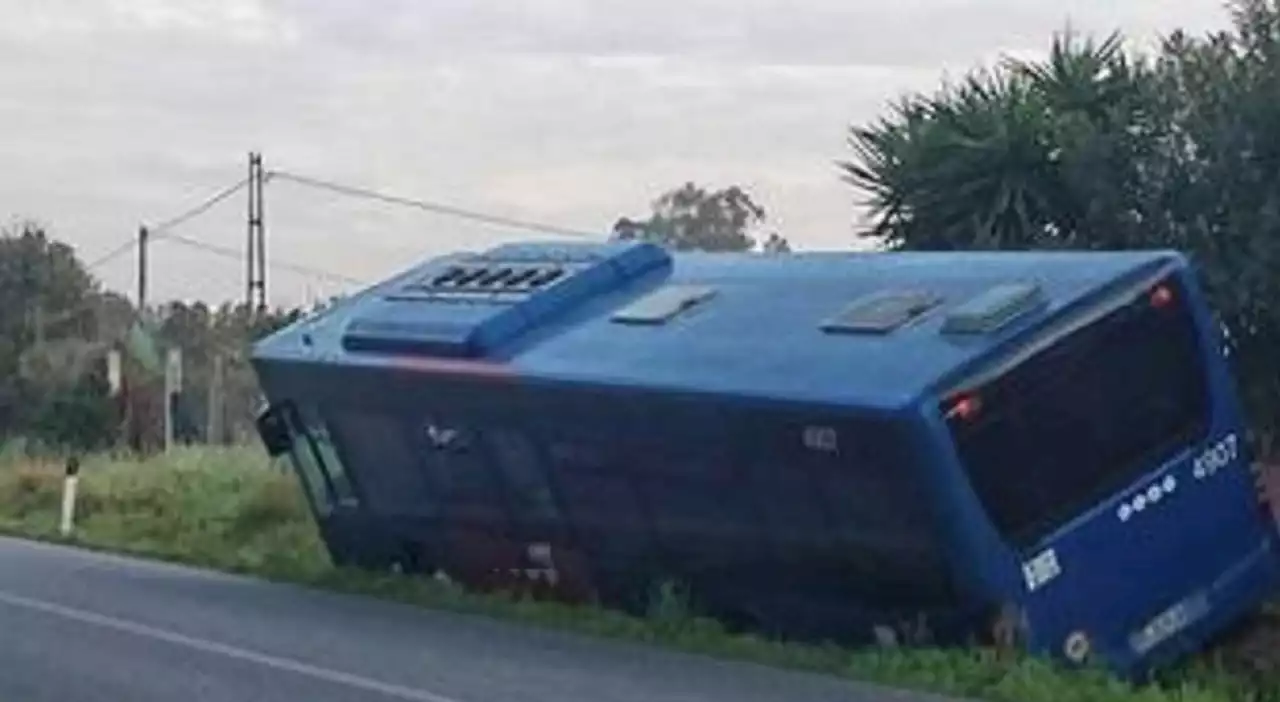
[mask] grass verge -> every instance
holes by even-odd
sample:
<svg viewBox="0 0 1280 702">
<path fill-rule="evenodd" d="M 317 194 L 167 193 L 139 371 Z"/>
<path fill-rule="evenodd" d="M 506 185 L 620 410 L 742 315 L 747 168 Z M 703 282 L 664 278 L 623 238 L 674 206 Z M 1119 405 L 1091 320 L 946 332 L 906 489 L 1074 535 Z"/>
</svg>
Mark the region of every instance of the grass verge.
<svg viewBox="0 0 1280 702">
<path fill-rule="evenodd" d="M 144 461 L 100 456 L 84 461 L 77 512 L 77 532 L 69 541 L 80 546 L 166 560 L 345 592 L 375 596 L 442 610 L 498 617 L 592 635 L 661 645 L 679 650 L 842 676 L 868 682 L 994 702 L 1280 702 L 1280 677 L 1228 672 L 1230 662 L 1209 654 L 1166 676 L 1160 685 L 1136 687 L 1095 672 L 1068 672 L 1036 660 L 999 660 L 991 651 L 861 650 L 779 643 L 755 637 L 728 634 L 714 623 L 669 610 L 644 620 L 604 610 L 465 593 L 455 587 L 424 578 L 339 570 L 330 565 L 292 475 L 269 466 L 260 450 L 196 448 Z M 56 541 L 61 488 L 61 465 L 8 456 L 0 458 L 0 531 L 15 536 Z"/>
</svg>

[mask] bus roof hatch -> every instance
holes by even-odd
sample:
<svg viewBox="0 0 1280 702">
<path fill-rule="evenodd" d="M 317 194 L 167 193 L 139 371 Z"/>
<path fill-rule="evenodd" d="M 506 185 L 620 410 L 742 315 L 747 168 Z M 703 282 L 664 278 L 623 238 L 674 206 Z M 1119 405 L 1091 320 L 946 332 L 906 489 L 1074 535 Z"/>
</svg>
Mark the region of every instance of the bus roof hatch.
<svg viewBox="0 0 1280 702">
<path fill-rule="evenodd" d="M 996 331 L 1014 320 L 1042 307 L 1047 301 L 1041 287 L 1036 282 L 1025 281 L 1000 284 L 961 304 L 947 314 L 942 329 L 943 334 L 986 334 Z"/>
<path fill-rule="evenodd" d="M 888 334 L 941 304 L 943 298 L 933 293 L 920 290 L 891 290 L 872 293 L 856 299 L 841 311 L 821 324 L 821 328 L 827 332 L 878 334 Z"/>
</svg>

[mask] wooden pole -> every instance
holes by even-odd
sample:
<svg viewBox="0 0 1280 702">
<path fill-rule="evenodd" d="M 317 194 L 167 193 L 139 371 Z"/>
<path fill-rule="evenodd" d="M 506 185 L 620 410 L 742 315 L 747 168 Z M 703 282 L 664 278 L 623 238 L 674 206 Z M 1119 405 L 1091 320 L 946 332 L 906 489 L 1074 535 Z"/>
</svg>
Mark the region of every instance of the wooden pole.
<svg viewBox="0 0 1280 702">
<path fill-rule="evenodd" d="M 138 259 L 137 282 L 137 313 L 145 318 L 148 289 L 147 271 L 148 263 L 147 258 L 148 250 L 149 230 L 144 226 L 140 226 L 138 234 Z"/>
</svg>

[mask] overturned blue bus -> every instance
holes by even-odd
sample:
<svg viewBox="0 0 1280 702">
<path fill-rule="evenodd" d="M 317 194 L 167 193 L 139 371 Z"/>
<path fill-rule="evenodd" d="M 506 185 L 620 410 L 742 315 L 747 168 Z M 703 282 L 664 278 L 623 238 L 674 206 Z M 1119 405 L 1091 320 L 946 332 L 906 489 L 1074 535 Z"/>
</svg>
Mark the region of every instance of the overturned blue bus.
<svg viewBox="0 0 1280 702">
<path fill-rule="evenodd" d="M 795 253 L 778 255 L 673 252 L 645 243 L 527 243 L 430 260 L 258 342 L 252 360 L 269 403 L 258 422 L 268 452 L 290 456 L 335 563 L 440 574 L 477 589 L 541 588 L 542 594 L 637 611 L 657 583 L 682 583 L 699 610 L 737 626 L 788 637 L 841 642 L 1013 643 L 1069 661 L 1102 663 L 1120 672 L 1145 671 L 1195 649 L 1276 592 L 1280 569 L 1276 521 L 1252 474 L 1242 418 L 1210 311 L 1184 258 L 1173 252 Z"/>
</svg>

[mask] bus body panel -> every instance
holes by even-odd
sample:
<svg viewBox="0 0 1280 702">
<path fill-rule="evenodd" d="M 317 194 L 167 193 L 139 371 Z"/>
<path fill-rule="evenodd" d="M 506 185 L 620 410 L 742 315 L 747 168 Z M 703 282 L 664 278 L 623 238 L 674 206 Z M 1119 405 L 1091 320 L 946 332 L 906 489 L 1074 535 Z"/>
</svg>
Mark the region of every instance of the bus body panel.
<svg viewBox="0 0 1280 702">
<path fill-rule="evenodd" d="M 940 451 L 956 472 L 950 477 L 964 506 L 954 541 L 967 541 L 973 559 L 984 586 L 1000 600 L 1020 602 L 1032 649 L 1062 658 L 1086 652 L 1089 660 L 1103 659 L 1116 670 L 1137 671 L 1176 656 L 1238 616 L 1245 601 L 1257 602 L 1280 585 L 1280 557 L 1275 519 L 1261 499 L 1240 409 L 1210 312 L 1185 267 L 1164 278 L 1178 283 L 1179 301 L 1193 329 L 1198 372 L 1203 375 L 1202 419 L 1190 442 L 1184 441 L 1129 470 L 1127 479 L 1031 541 L 1018 541 L 989 527 L 990 517 L 966 479 L 965 459 L 945 441 Z M 932 418 L 943 437 L 951 431 L 935 412 Z M 1034 457 L 1024 470 L 1035 471 Z"/>
<path fill-rule="evenodd" d="M 1037 648 L 1062 656 L 1070 634 L 1084 632 L 1095 654 L 1123 667 L 1135 664 L 1186 626 L 1195 624 L 1221 606 L 1232 607 L 1236 602 L 1229 597 L 1237 589 L 1275 588 L 1277 556 L 1274 533 L 1250 506 L 1255 497 L 1245 461 L 1232 461 L 1210 479 L 1194 478 L 1192 462 L 1223 443 L 1221 433 L 1144 478 L 1135 487 L 1097 506 L 1030 551 L 1018 554 L 1027 611 Z M 1157 621 L 1157 617 L 1176 608 L 1169 616 L 1180 620 L 1173 629 L 1145 636 L 1141 630 Z M 1146 503 L 1123 522 L 1119 510 L 1137 503 Z"/>
<path fill-rule="evenodd" d="M 1201 297 L 1181 256 L 1171 252 L 980 252 L 868 254 L 810 252 L 779 256 L 659 252 L 647 244 L 528 244 L 430 261 L 258 342 L 252 360 L 271 404 L 296 407 L 295 463 L 334 559 L 376 567 L 389 562 L 430 570 L 444 558 L 475 582 L 494 569 L 529 567 L 531 540 L 582 557 L 581 584 L 598 592 L 644 571 L 687 575 L 718 559 L 762 611 L 810 604 L 781 596 L 790 584 L 815 604 L 806 615 L 843 627 L 864 627 L 864 619 L 842 616 L 868 606 L 853 583 L 817 605 L 817 591 L 840 580 L 802 577 L 856 556 L 907 573 L 913 545 L 884 538 L 885 508 L 907 510 L 932 545 L 921 579 L 935 578 L 932 600 L 962 614 L 1021 611 L 1031 648 L 1061 657 L 1065 636 L 1082 629 L 1114 668 L 1127 669 L 1191 648 L 1275 587 L 1276 557 L 1248 481 L 1243 441 L 1233 457 L 1223 438 L 1242 435 L 1240 411 Z M 1172 271 L 1182 280 L 1209 399 L 1201 428 L 1161 454 L 1109 473 L 1085 458 L 1076 464 L 1091 483 L 1055 505 L 1054 494 L 1040 494 L 1035 508 L 993 513 L 992 493 L 1005 494 L 998 440 L 954 441 L 954 425 L 939 410 L 943 387 L 1025 348 L 1037 334 L 1139 279 Z M 435 455 L 453 445 L 453 423 L 485 433 L 524 433 L 531 460 L 562 504 L 576 501 L 578 517 L 541 521 L 521 515 L 520 501 L 469 505 L 430 475 L 453 459 Z M 763 466 L 774 482 L 768 489 L 731 482 L 678 489 L 657 502 L 720 515 L 700 533 L 666 523 L 631 525 L 646 489 L 619 485 L 647 472 L 662 473 L 671 488 L 703 471 L 745 477 Z M 945 333 L 950 311 L 1004 284 L 1035 280 L 1044 303 L 982 334 Z M 1215 599 L 1198 621 L 1143 654 L 1125 656 L 1131 631 L 1203 586 Z M 852 303 L 886 292 L 931 300 L 907 322 L 868 333 L 851 315 Z M 873 504 L 876 482 L 857 472 L 877 463 L 852 457 L 880 439 L 902 454 L 897 475 L 920 483 Z M 726 505 L 749 494 L 758 501 L 805 490 L 809 501 L 791 500 L 796 519 L 833 525 L 788 531 L 788 520 L 725 512 Z M 485 477 L 495 497 L 513 484 L 511 442 L 489 446 L 483 441 L 464 474 Z M 1010 459 L 1014 469 L 1095 443 L 1042 422 L 1025 426 L 1051 435 L 1039 457 L 1030 442 Z M 543 280 L 561 280 L 541 291 L 455 291 L 458 281 Z M 1122 406 L 1141 400 L 1118 380 L 1090 400 Z M 1052 375 L 998 397 L 1041 396 L 1053 409 Z M 1016 524 L 1044 508 L 1048 525 Z M 1126 444 L 1120 432 L 1100 437 L 1099 447 Z M 595 472 L 572 467 L 595 455 Z M 990 618 L 975 623 L 979 635 L 989 634 Z M 853 429 L 869 419 L 883 432 Z M 694 288 L 713 293 L 676 300 Z M 1069 347 L 1054 341 L 1050 355 Z"/>
<path fill-rule="evenodd" d="M 1208 416 L 1212 418 L 1204 437 L 1158 465 L 1045 541 L 1029 561 L 1055 551 L 1062 573 L 1028 596 L 1031 619 L 1042 621 L 1042 645 L 1061 647 L 1072 631 L 1088 631 L 1097 654 L 1123 668 L 1148 668 L 1188 650 L 1190 642 L 1202 640 L 1239 614 L 1240 602 L 1258 600 L 1280 588 L 1280 548 L 1275 521 L 1256 484 L 1242 411 L 1222 349 L 1219 328 L 1188 265 L 1175 274 L 1182 285 L 1183 301 L 1198 333 L 1198 348 L 1209 394 Z"/>
<path fill-rule="evenodd" d="M 336 561 L 368 567 L 440 570 L 451 578 L 481 589 L 510 582 L 491 582 L 490 572 L 532 568 L 523 553 L 532 544 L 548 544 L 561 570 L 572 555 L 583 567 L 572 580 L 560 570 L 561 587 L 574 586 L 578 602 L 596 597 L 613 606 L 631 607 L 660 576 L 695 585 L 700 603 L 728 617 L 793 637 L 868 644 L 877 625 L 895 628 L 927 609 L 936 635 L 958 642 L 968 630 L 966 605 L 950 591 L 952 566 L 907 438 L 911 425 L 893 415 L 855 414 L 795 403 L 725 402 L 722 398 L 543 384 L 466 382 L 444 387 L 430 376 L 349 369 L 333 383 L 315 384 L 307 368 L 265 367 L 275 395 L 299 406 L 298 415 L 323 417 L 338 460 L 349 475 L 357 507 L 320 510 L 321 530 Z M 476 508 L 463 515 L 450 488 L 437 480 L 448 468 L 433 464 L 425 440 L 428 424 L 464 433 L 475 453 L 465 470 L 494 475 L 465 504 Z M 558 513 L 547 521 L 531 520 L 518 496 L 536 473 L 557 500 Z M 520 436 L 532 455 L 520 485 L 510 478 L 512 438 Z"/>
</svg>

